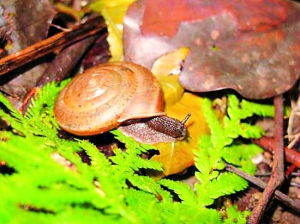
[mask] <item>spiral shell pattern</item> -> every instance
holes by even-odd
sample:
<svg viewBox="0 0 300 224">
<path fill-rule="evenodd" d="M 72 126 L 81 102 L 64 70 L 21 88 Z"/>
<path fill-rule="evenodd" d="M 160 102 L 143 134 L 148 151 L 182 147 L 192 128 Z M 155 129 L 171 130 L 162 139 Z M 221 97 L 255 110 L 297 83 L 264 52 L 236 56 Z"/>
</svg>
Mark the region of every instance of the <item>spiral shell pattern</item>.
<svg viewBox="0 0 300 224">
<path fill-rule="evenodd" d="M 63 89 L 56 100 L 54 107 L 54 115 L 60 127 L 64 130 L 73 134 L 81 136 L 88 136 L 102 133 L 112 129 L 118 126 L 122 123 L 129 120 L 135 119 L 152 117 L 164 115 L 163 108 L 163 101 L 162 92 L 159 83 L 151 72 L 142 66 L 129 62 L 116 62 L 103 64 L 93 67 L 78 75 Z"/>
</svg>

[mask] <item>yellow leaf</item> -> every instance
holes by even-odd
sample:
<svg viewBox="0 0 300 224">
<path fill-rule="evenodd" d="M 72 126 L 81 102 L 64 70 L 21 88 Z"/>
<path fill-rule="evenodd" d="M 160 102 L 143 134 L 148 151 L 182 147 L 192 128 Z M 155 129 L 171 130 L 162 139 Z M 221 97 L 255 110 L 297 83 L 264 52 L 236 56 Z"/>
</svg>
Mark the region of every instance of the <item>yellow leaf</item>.
<svg viewBox="0 0 300 224">
<path fill-rule="evenodd" d="M 85 14 L 84 11 L 78 11 L 74 9 L 74 8 L 61 3 L 56 3 L 55 6 L 58 11 L 68 15 L 72 17 L 78 22 L 80 22 L 80 21 L 84 15 Z"/>
<path fill-rule="evenodd" d="M 179 75 L 181 70 L 182 64 L 182 63 L 186 57 L 189 51 L 189 47 L 182 47 L 172 52 L 165 54 L 155 61 L 151 69 L 152 72 L 159 80 L 165 77 L 172 75 Z"/>
<path fill-rule="evenodd" d="M 164 169 L 163 174 L 166 176 L 173 174 L 182 172 L 183 171 L 194 164 L 194 157 L 193 152 L 197 147 L 198 143 L 198 139 L 201 135 L 209 133 L 209 129 L 207 124 L 204 118 L 201 108 L 201 98 L 196 95 L 191 93 L 185 92 L 182 96 L 180 100 L 176 103 L 170 106 L 166 106 L 165 111 L 168 116 L 176 118 L 181 120 L 189 113 L 191 113 L 191 116 L 186 123 L 188 130 L 188 138 L 183 141 L 178 141 L 174 143 L 159 143 L 154 146 L 160 151 L 160 155 L 156 155 L 152 157 L 152 160 L 158 161 L 162 163 Z"/>
<path fill-rule="evenodd" d="M 102 14 L 105 19 L 108 29 L 108 35 L 107 40 L 109 45 L 109 49 L 112 56 L 110 61 L 121 61 L 123 57 L 123 45 L 122 41 L 123 31 L 123 19 L 128 8 L 130 4 L 136 0 L 97 0 L 89 5 L 90 9 L 94 11 Z"/>
<path fill-rule="evenodd" d="M 160 79 L 159 82 L 162 88 L 164 95 L 164 100 L 165 106 L 169 106 L 174 104 L 178 102 L 181 98 L 184 92 L 184 90 L 183 88 L 178 81 L 178 76 L 168 76 Z"/>
<path fill-rule="evenodd" d="M 184 90 L 179 83 L 178 79 L 178 75 L 180 72 L 181 65 L 187 55 L 188 49 L 186 48 L 181 48 L 173 52 L 167 54 L 158 59 L 154 64 L 152 68 L 152 72 L 158 78 L 164 93 L 165 107 L 165 111 L 168 116 L 182 120 L 190 112 L 191 116 L 186 123 L 188 130 L 188 137 L 183 141 L 178 141 L 174 143 L 161 143 L 154 145 L 161 153 L 152 157 L 152 160 L 158 161 L 163 164 L 164 171 L 155 177 L 167 176 L 173 174 L 182 172 L 187 168 L 194 164 L 194 156 L 193 152 L 197 147 L 198 143 L 198 139 L 201 135 L 209 133 L 209 129 L 202 112 L 201 107 L 201 99 L 198 95 L 187 92 L 184 92 Z"/>
<path fill-rule="evenodd" d="M 178 81 L 178 76 L 181 70 L 182 64 L 188 53 L 189 49 L 186 47 L 182 47 L 172 52 L 165 54 L 155 61 L 151 69 L 151 71 L 158 79 L 160 83 L 164 93 L 164 97 L 165 105 L 172 105 L 180 100 L 184 92 L 184 88 L 180 84 Z"/>
</svg>

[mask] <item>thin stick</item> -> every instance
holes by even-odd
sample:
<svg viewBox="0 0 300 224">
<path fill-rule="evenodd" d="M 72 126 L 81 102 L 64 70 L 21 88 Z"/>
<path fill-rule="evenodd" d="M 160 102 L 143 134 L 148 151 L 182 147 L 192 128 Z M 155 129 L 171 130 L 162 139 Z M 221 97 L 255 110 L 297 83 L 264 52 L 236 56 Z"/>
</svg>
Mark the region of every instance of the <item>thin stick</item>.
<svg viewBox="0 0 300 224">
<path fill-rule="evenodd" d="M 89 20 L 85 23 L 78 26 L 69 31 L 61 32 L 51 37 L 39 42 L 20 51 L 10 55 L 1 59 L 0 60 L 0 76 L 11 71 L 33 60 L 41 57 L 59 48 L 64 47 L 71 44 L 79 41 L 87 37 L 92 36 L 106 28 L 105 22 L 102 17 L 98 16 Z"/>
<path fill-rule="evenodd" d="M 233 166 L 229 164 L 226 164 L 226 170 L 227 170 L 236 174 L 247 180 L 253 184 L 261 188 L 261 189 L 265 189 L 265 188 L 267 184 L 260 179 L 244 172 Z M 276 199 L 277 199 L 281 201 L 288 206 L 298 212 L 300 212 L 300 204 L 278 190 L 275 190 L 274 194 Z"/>
<path fill-rule="evenodd" d="M 273 156 L 273 161 L 272 174 L 270 179 L 262 194 L 262 196 L 257 205 L 256 205 L 248 219 L 248 222 L 252 224 L 258 224 L 264 213 L 265 209 L 277 187 L 281 185 L 284 180 L 284 154 L 283 131 L 283 95 L 279 95 L 274 98 L 275 114 L 275 131 L 274 135 L 275 143 L 275 148 Z"/>
<path fill-rule="evenodd" d="M 300 153 L 292 149 L 290 149 L 287 147 L 285 147 L 285 157 L 286 161 L 292 164 L 298 168 L 300 168 Z M 274 141 L 274 139 L 270 137 L 263 137 L 259 139 L 253 139 L 252 142 L 269 151 L 273 153 L 275 148 Z"/>
</svg>

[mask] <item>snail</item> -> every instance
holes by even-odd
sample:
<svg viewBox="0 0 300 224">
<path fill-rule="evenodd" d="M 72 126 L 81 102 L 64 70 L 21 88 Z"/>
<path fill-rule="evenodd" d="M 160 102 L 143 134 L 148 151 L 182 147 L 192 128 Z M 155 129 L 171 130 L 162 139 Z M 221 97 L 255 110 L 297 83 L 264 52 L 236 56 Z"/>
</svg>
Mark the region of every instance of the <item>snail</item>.
<svg viewBox="0 0 300 224">
<path fill-rule="evenodd" d="M 76 76 L 71 81 L 60 93 L 56 100 L 54 107 L 54 116 L 60 127 L 67 132 L 71 133 L 78 136 L 90 136 L 100 134 L 118 127 L 125 135 L 130 136 L 140 142 L 152 144 L 163 142 L 172 142 L 184 139 L 187 133 L 187 129 L 185 123 L 189 115 L 182 121 L 167 116 L 163 111 L 163 97 L 161 87 L 153 74 L 147 69 L 140 65 L 129 62 L 115 62 L 102 64 L 93 67 Z"/>
</svg>

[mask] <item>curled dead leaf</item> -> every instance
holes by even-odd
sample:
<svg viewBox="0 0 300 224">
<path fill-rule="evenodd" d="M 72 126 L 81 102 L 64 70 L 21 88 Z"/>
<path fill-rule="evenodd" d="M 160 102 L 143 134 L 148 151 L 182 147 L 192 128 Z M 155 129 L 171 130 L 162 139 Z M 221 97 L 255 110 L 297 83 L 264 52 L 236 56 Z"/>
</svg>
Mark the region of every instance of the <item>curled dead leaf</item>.
<svg viewBox="0 0 300 224">
<path fill-rule="evenodd" d="M 178 78 L 179 72 L 175 76 L 173 71 L 179 71 L 182 64 L 187 54 L 188 50 L 187 48 L 181 48 L 172 52 L 162 56 L 162 57 L 155 61 L 152 71 L 158 78 L 164 93 L 165 107 L 165 111 L 168 116 L 182 120 L 190 112 L 191 116 L 186 123 L 188 130 L 188 137 L 183 141 L 179 141 L 171 143 L 160 143 L 155 145 L 161 154 L 152 156 L 152 160 L 158 161 L 162 163 L 164 168 L 163 175 L 167 176 L 172 174 L 179 173 L 183 171 L 194 164 L 193 152 L 197 147 L 199 136 L 209 133 L 209 129 L 203 115 L 201 108 L 201 99 L 198 95 L 186 92 L 184 90 L 179 83 Z"/>
</svg>

